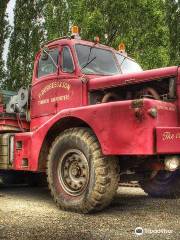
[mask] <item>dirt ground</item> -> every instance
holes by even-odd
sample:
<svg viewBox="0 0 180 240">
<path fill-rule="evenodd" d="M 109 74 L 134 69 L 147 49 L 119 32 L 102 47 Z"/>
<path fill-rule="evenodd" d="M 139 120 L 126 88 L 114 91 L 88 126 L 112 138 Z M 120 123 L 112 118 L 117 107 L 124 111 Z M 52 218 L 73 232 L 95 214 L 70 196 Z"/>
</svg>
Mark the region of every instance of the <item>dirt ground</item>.
<svg viewBox="0 0 180 240">
<path fill-rule="evenodd" d="M 167 200 L 149 198 L 140 188 L 135 188 L 123 187 L 119 188 L 117 195 L 112 203 L 110 207 L 99 213 L 91 215 L 84 215 L 62 211 L 57 208 L 52 200 L 48 190 L 45 188 L 34 188 L 22 187 L 9 187 L 0 189 L 0 239 L 7 240 L 11 239 L 24 240 L 36 240 L 52 239 L 69 240 L 90 240 L 133 239 L 180 239 L 180 200 L 165 199 Z M 135 227 L 142 227 L 144 232 L 142 235 L 138 236 L 135 233 Z"/>
</svg>

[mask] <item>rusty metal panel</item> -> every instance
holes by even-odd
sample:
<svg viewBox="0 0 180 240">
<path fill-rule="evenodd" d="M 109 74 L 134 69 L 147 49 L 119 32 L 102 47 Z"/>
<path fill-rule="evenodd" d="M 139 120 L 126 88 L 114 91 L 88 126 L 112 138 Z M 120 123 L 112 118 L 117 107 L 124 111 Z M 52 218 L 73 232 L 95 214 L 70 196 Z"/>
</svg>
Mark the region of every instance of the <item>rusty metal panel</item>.
<svg viewBox="0 0 180 240">
<path fill-rule="evenodd" d="M 9 169 L 11 166 L 9 158 L 10 154 L 10 145 L 9 141 L 11 134 L 0 134 L 0 169 Z"/>
<path fill-rule="evenodd" d="M 1 133 L 0 138 L 0 146 L 4 145 L 8 145 L 9 139 L 7 136 L 7 134 L 3 134 L 3 136 Z"/>
<path fill-rule="evenodd" d="M 12 91 L 0 90 L 0 103 L 7 104 L 7 103 L 10 99 L 11 97 L 17 94 L 17 93 Z"/>
<path fill-rule="evenodd" d="M 0 157 L 3 156 L 7 156 L 9 153 L 8 145 L 0 145 Z"/>
<path fill-rule="evenodd" d="M 7 164 L 9 157 L 7 156 L 0 156 L 0 169 L 9 169 L 8 165 Z"/>
</svg>

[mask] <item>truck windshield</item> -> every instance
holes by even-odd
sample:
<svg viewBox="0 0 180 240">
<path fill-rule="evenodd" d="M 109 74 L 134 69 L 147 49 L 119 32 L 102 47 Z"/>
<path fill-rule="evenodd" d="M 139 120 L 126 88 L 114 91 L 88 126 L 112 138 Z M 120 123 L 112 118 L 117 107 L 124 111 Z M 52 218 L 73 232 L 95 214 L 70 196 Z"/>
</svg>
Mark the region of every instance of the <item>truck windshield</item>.
<svg viewBox="0 0 180 240">
<path fill-rule="evenodd" d="M 79 63 L 83 73 L 88 74 L 108 75 L 114 75 L 119 73 L 119 70 L 115 60 L 115 58 L 112 52 L 108 50 L 103 49 L 80 44 L 76 44 L 75 47 Z"/>
<path fill-rule="evenodd" d="M 127 73 L 138 72 L 142 72 L 143 70 L 140 65 L 131 59 L 118 53 L 116 53 L 116 56 L 120 66 L 122 73 Z"/>
</svg>

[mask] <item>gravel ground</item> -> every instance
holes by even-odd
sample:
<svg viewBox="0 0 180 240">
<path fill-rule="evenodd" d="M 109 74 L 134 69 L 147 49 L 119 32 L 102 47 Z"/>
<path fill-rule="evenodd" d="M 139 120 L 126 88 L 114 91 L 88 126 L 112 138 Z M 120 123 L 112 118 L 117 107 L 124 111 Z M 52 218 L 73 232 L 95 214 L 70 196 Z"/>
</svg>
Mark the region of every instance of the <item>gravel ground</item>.
<svg viewBox="0 0 180 240">
<path fill-rule="evenodd" d="M 75 240 L 90 240 L 133 239 L 175 239 L 180 240 L 180 200 L 176 200 L 168 199 L 169 200 L 154 199 L 147 197 L 145 193 L 139 188 L 135 188 L 123 187 L 119 188 L 117 195 L 110 207 L 99 213 L 91 215 L 84 215 L 61 211 L 55 205 L 51 198 L 50 194 L 46 188 L 36 188 L 24 187 L 16 187 L 0 188 L 0 239 L 5 240 L 9 239 L 26 240 L 42 240 L 46 239 Z M 136 227 L 142 227 L 144 230 L 144 234 L 140 236 L 137 236 L 134 231 Z"/>
</svg>

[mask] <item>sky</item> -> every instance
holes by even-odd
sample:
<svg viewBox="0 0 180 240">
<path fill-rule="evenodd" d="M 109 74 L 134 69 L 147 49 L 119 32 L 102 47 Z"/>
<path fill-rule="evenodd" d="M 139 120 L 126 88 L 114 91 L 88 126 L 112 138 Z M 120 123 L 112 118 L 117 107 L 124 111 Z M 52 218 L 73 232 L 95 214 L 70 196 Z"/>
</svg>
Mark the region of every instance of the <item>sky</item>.
<svg viewBox="0 0 180 240">
<path fill-rule="evenodd" d="M 13 13 L 14 9 L 16 0 L 10 0 L 10 2 L 8 4 L 6 12 L 8 16 L 9 23 L 12 27 L 13 26 L 14 20 L 14 11 Z M 3 54 L 3 58 L 5 61 L 6 63 L 8 50 L 9 44 L 9 39 L 7 39 L 5 43 L 4 51 Z"/>
</svg>

